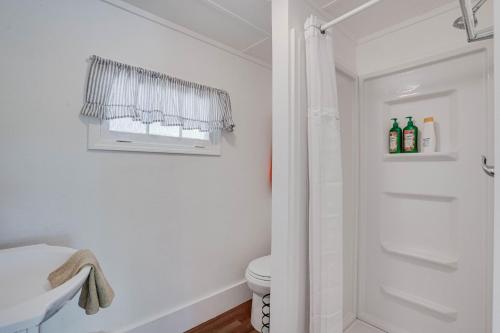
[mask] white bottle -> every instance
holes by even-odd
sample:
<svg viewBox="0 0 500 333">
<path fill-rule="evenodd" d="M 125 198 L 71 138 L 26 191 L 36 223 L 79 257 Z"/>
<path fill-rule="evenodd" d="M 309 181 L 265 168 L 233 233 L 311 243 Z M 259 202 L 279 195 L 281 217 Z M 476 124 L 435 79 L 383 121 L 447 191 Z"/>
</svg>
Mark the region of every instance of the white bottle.
<svg viewBox="0 0 500 333">
<path fill-rule="evenodd" d="M 436 152 L 436 135 L 433 117 L 428 117 L 424 118 L 424 125 L 422 139 L 422 152 L 425 153 L 429 153 Z"/>
</svg>

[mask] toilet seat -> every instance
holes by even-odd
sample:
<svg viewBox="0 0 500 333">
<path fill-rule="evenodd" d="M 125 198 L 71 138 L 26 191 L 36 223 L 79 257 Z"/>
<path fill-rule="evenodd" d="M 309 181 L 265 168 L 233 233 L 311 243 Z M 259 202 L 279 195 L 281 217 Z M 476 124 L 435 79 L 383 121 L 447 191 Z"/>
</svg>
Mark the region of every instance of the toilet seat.
<svg viewBox="0 0 500 333">
<path fill-rule="evenodd" d="M 269 255 L 267 256 L 266 256 L 255 259 L 249 263 L 247 270 L 249 274 L 253 276 L 254 278 L 265 281 L 270 281 L 271 279 L 270 269 L 271 267 L 271 256 Z"/>
<path fill-rule="evenodd" d="M 253 279 L 265 282 L 269 282 L 271 281 L 270 277 L 262 276 L 255 273 L 249 270 L 247 271 L 247 275 L 248 275 Z"/>
</svg>

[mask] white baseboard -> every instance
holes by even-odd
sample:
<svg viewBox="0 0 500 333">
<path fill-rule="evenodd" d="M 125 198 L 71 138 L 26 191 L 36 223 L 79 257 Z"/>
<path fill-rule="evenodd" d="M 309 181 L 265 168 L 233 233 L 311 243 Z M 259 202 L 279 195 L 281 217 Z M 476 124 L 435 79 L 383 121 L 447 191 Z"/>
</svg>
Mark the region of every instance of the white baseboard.
<svg viewBox="0 0 500 333">
<path fill-rule="evenodd" d="M 245 279 L 230 286 L 194 301 L 171 310 L 150 317 L 113 332 L 111 333 L 156 333 L 160 332 L 179 333 L 184 332 L 206 321 L 211 319 L 224 312 L 250 299 L 252 295 L 246 284 Z"/>
</svg>

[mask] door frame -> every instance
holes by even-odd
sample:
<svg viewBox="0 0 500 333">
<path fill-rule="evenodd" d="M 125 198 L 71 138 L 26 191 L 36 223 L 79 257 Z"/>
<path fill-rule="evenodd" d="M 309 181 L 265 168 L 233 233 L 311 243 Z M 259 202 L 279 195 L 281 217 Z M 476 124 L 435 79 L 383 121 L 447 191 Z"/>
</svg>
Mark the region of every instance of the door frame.
<svg viewBox="0 0 500 333">
<path fill-rule="evenodd" d="M 492 316 L 492 333 L 500 333 L 500 226 L 500 180 L 497 175 L 494 181 L 494 201 L 494 239 L 493 250 L 494 254 L 493 263 L 493 280 L 492 313 L 497 314 Z M 495 147 L 495 156 L 500 156 L 500 91 L 497 87 L 494 91 L 495 106 L 494 109 L 494 122 L 495 132 L 494 136 L 496 144 Z M 496 84 L 500 85 L 500 42 L 494 42 L 494 79 Z M 494 6 L 494 32 L 496 39 L 500 34 L 500 27 L 498 23 L 500 22 L 500 6 L 497 2 Z M 500 159 L 494 159 L 497 161 Z"/>
</svg>

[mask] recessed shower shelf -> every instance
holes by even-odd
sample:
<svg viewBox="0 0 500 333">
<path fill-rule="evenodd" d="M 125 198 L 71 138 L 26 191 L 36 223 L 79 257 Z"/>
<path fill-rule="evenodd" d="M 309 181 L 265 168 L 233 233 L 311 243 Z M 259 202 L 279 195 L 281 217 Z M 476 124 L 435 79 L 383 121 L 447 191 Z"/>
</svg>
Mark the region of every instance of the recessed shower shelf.
<svg viewBox="0 0 500 333">
<path fill-rule="evenodd" d="M 383 160 L 387 161 L 453 161 L 458 159 L 458 153 L 454 152 L 436 152 L 432 153 L 410 153 L 388 154 L 384 154 Z"/>
<path fill-rule="evenodd" d="M 389 253 L 396 255 L 430 263 L 435 265 L 442 266 L 446 268 L 455 270 L 458 266 L 458 258 L 449 257 L 438 254 L 411 248 L 406 248 L 398 246 L 397 245 L 385 242 L 382 242 L 381 245 L 384 250 Z"/>
<path fill-rule="evenodd" d="M 457 319 L 458 313 L 456 309 L 446 306 L 424 298 L 387 286 L 381 286 L 381 291 L 386 294 L 400 300 L 422 309 L 429 311 L 435 314 L 445 318 L 450 321 L 454 321 Z"/>
</svg>

